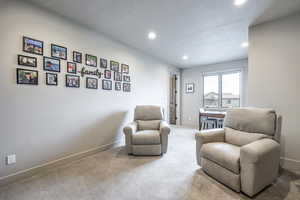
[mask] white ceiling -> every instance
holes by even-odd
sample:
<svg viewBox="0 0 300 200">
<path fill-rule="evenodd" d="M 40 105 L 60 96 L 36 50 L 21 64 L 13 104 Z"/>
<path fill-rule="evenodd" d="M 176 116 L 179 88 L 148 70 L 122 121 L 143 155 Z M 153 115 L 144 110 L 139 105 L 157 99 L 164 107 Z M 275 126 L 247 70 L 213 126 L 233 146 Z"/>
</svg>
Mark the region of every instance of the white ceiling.
<svg viewBox="0 0 300 200">
<path fill-rule="evenodd" d="M 240 47 L 241 42 L 247 41 L 248 35 L 248 28 L 250 24 L 257 24 L 284 16 L 300 10 L 300 0 L 250 0 L 244 5 L 238 8 L 233 5 L 233 0 L 85 0 L 28 0 L 40 6 L 52 11 L 106 35 L 127 45 L 133 47 L 173 65 L 184 68 L 238 59 L 247 57 L 247 50 Z M 147 32 L 153 29 L 157 34 L 157 39 L 153 41 L 147 40 Z M 184 61 L 180 58 L 185 54 L 189 55 L 189 60 Z"/>
</svg>

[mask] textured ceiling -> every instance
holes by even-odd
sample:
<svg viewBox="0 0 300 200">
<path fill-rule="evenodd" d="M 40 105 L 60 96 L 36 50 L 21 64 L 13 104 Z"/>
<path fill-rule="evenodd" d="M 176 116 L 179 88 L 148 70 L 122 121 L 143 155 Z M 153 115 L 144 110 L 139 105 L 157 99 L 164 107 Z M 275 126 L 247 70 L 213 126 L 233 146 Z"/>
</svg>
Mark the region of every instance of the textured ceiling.
<svg viewBox="0 0 300 200">
<path fill-rule="evenodd" d="M 247 41 L 249 25 L 260 23 L 278 18 L 295 12 L 300 10 L 300 0 L 250 0 L 244 5 L 238 8 L 233 5 L 233 0 L 85 0 L 27 0 L 58 14 L 59 14 L 87 27 L 91 28 L 127 45 L 135 48 L 175 66 L 184 68 L 207 64 L 215 63 L 247 57 L 247 50 L 240 47 L 241 42 Z M 157 39 L 153 41 L 147 40 L 147 32 L 153 29 L 157 34 Z M 189 60 L 184 61 L 180 58 L 185 54 L 189 55 Z"/>
</svg>

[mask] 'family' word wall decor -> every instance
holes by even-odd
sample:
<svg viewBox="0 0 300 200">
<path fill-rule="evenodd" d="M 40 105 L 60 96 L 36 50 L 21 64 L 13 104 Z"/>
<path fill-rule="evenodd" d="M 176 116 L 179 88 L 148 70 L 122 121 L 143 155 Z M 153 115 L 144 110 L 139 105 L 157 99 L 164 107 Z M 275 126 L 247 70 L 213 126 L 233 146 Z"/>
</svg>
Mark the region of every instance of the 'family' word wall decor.
<svg viewBox="0 0 300 200">
<path fill-rule="evenodd" d="M 86 75 L 92 75 L 96 76 L 100 79 L 102 75 L 102 73 L 99 69 L 93 70 L 86 69 L 85 67 L 82 67 L 80 71 L 78 72 L 82 75 L 80 76 L 83 77 Z"/>
<path fill-rule="evenodd" d="M 68 48 L 56 43 L 50 43 L 45 46 L 43 41 L 31 38 L 32 37 L 23 36 L 22 50 L 25 55 L 17 54 L 17 62 L 19 66 L 23 66 L 25 68 L 16 68 L 16 76 L 17 84 L 38 85 L 39 79 L 39 71 L 49 71 L 42 74 L 45 81 L 41 81 L 48 86 L 58 86 L 60 73 L 65 71 L 65 87 L 72 88 L 80 88 L 81 79 L 85 79 L 85 88 L 90 89 L 96 89 L 101 88 L 104 90 L 113 90 L 113 84 L 115 91 L 131 92 L 131 84 L 130 69 L 129 65 L 112 60 L 110 60 L 100 57 L 98 66 L 98 56 L 83 52 L 83 53 L 76 50 L 70 51 L 72 56 L 68 56 Z M 44 47 L 49 48 L 50 55 L 44 55 Z M 36 70 L 25 69 L 26 67 L 35 68 Z M 42 67 L 37 65 L 39 63 L 43 63 Z M 98 83 L 102 85 L 102 87 L 98 87 Z M 33 54 L 38 56 L 29 56 Z M 102 82 L 97 80 L 102 79 Z"/>
</svg>

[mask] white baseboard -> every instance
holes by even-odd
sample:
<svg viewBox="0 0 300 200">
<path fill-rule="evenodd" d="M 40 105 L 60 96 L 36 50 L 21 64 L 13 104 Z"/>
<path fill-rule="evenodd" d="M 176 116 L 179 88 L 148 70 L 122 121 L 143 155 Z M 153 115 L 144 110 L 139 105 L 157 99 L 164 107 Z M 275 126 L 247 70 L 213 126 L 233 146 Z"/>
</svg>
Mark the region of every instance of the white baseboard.
<svg viewBox="0 0 300 200">
<path fill-rule="evenodd" d="M 281 162 L 281 167 L 290 171 L 294 172 L 298 174 L 300 174 L 300 161 L 298 160 L 291 159 L 289 158 L 282 157 L 280 158 Z"/>
<path fill-rule="evenodd" d="M 96 153 L 107 150 L 120 143 L 120 141 L 115 141 L 115 142 L 108 144 L 107 144 L 94 148 L 81 152 L 66 156 L 62 158 L 42 164 L 28 169 L 22 170 L 12 174 L 6 176 L 0 177 L 0 186 L 6 185 L 10 183 L 14 182 L 20 179 L 27 178 L 39 173 L 46 172 L 49 170 L 61 165 L 71 162 Z"/>
</svg>

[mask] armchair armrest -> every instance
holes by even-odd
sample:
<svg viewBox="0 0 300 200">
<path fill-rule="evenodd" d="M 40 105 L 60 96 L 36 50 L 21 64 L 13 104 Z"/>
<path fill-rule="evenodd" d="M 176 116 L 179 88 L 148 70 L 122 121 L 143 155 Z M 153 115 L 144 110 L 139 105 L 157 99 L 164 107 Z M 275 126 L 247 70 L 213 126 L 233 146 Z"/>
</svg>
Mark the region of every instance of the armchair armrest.
<svg viewBox="0 0 300 200">
<path fill-rule="evenodd" d="M 240 154 L 241 176 L 241 187 L 243 192 L 250 196 L 254 195 L 260 191 L 265 187 L 273 182 L 277 178 L 278 174 L 280 159 L 280 145 L 274 140 L 266 138 L 267 139 L 262 139 L 243 146 L 241 147 Z"/>
<path fill-rule="evenodd" d="M 196 141 L 202 142 L 200 143 L 202 144 L 214 142 L 224 142 L 225 140 L 225 129 L 211 129 L 209 130 L 205 130 L 197 132 L 196 133 L 195 137 Z"/>
<path fill-rule="evenodd" d="M 160 130 L 159 128 L 160 134 L 167 135 L 170 133 L 170 128 L 169 124 L 165 121 L 161 121 L 160 126 Z"/>
<path fill-rule="evenodd" d="M 196 140 L 196 154 L 197 162 L 200 166 L 201 164 L 201 151 L 202 145 L 206 143 L 217 142 L 224 142 L 225 140 L 225 129 L 209 129 L 211 130 L 207 130 L 196 132 L 195 138 Z"/>
<path fill-rule="evenodd" d="M 266 138 L 267 139 L 262 139 L 243 146 L 241 149 L 240 154 L 241 154 L 240 157 L 242 163 L 256 163 L 262 161 L 264 161 L 269 158 L 274 154 L 278 155 L 279 158 L 280 154 L 280 145 L 274 140 Z"/>
<path fill-rule="evenodd" d="M 127 153 L 130 154 L 132 153 L 132 136 L 137 130 L 137 123 L 135 122 L 133 122 L 127 125 L 123 128 L 123 131 L 125 135 L 125 139 L 126 149 Z"/>
<path fill-rule="evenodd" d="M 169 124 L 165 121 L 161 121 L 160 126 L 159 132 L 160 132 L 161 141 L 162 153 L 166 153 L 167 152 L 168 142 L 168 136 L 170 132 L 170 128 Z"/>
<path fill-rule="evenodd" d="M 134 134 L 137 130 L 137 122 L 133 122 L 128 124 L 123 128 L 123 131 L 125 135 L 130 134 Z"/>
</svg>

